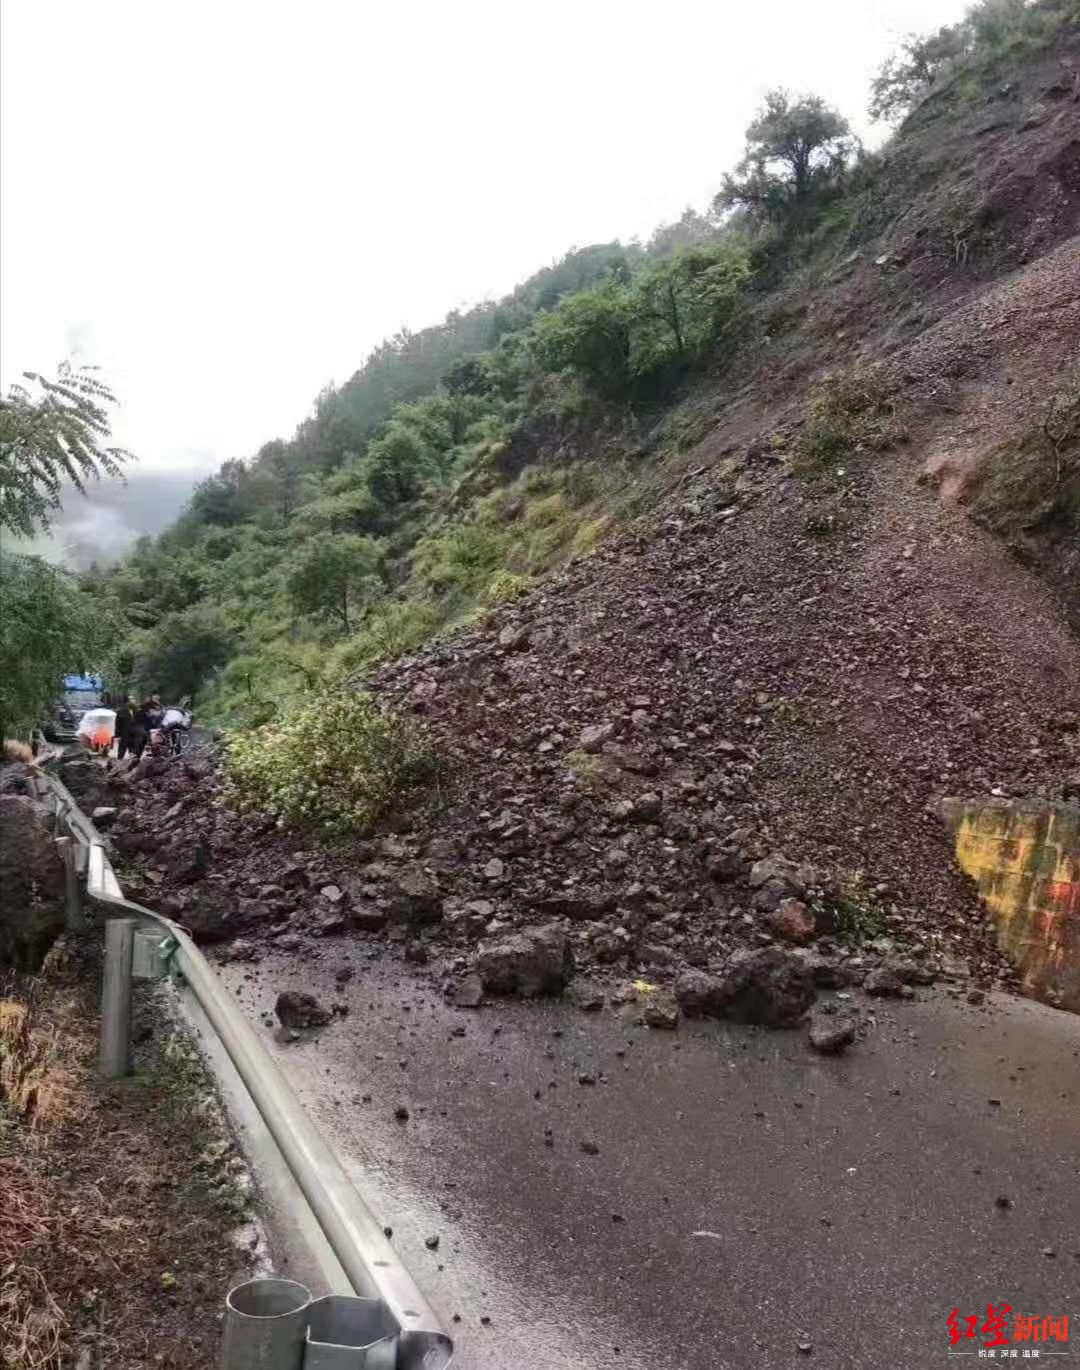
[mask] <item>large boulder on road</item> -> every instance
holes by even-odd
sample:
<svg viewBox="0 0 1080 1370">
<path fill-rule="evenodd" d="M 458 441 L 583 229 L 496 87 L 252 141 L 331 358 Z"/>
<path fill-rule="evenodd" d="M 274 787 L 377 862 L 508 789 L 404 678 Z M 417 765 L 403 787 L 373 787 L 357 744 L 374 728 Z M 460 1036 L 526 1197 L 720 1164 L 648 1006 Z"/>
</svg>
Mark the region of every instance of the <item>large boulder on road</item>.
<svg viewBox="0 0 1080 1370">
<path fill-rule="evenodd" d="M 168 772 L 170 763 L 167 758 L 152 756 L 147 752 L 138 762 L 130 774 L 135 781 L 141 781 L 149 779 L 158 779 L 162 777 Z"/>
<path fill-rule="evenodd" d="M 137 855 L 152 854 L 158 851 L 161 845 L 160 838 L 150 831 L 140 830 L 127 822 L 120 826 L 114 827 L 110 835 L 111 844 L 121 856 L 129 858 Z"/>
<path fill-rule="evenodd" d="M 197 892 L 185 897 L 179 891 L 176 897 L 183 900 L 183 908 L 177 919 L 189 932 L 197 943 L 208 944 L 226 941 L 239 934 L 241 927 L 237 912 L 237 899 L 222 885 L 204 881 L 198 888 Z"/>
<path fill-rule="evenodd" d="M 794 1026 L 803 1019 L 816 997 L 813 969 L 800 954 L 775 946 L 735 952 L 719 975 L 692 968 L 682 970 L 675 981 L 674 995 L 687 1017 L 705 1016 L 778 1027 Z"/>
<path fill-rule="evenodd" d="M 301 1030 L 325 1025 L 330 1021 L 331 1015 L 329 1011 L 322 1007 L 312 995 L 296 991 L 286 991 L 279 994 L 275 1006 L 275 1012 L 282 1025 L 287 1028 Z"/>
<path fill-rule="evenodd" d="M 688 1017 L 721 1017 L 725 1006 L 724 987 L 720 978 L 695 968 L 687 968 L 680 972 L 674 983 L 674 995 L 682 1011 Z"/>
<path fill-rule="evenodd" d="M 28 767 L 21 763 L 0 765 L 0 794 L 9 793 L 23 795 L 31 795 L 31 788 L 29 782 L 30 773 Z"/>
<path fill-rule="evenodd" d="M 566 935 L 557 924 L 550 924 L 509 935 L 481 946 L 475 967 L 486 991 L 497 994 L 518 994 L 524 997 L 561 993 L 572 972 L 573 963 L 572 952 Z"/>
<path fill-rule="evenodd" d="M 819 1053 L 829 1055 L 841 1054 L 856 1038 L 857 1022 L 850 1014 L 832 1014 L 818 1013 L 811 1019 L 808 1036 L 810 1047 Z"/>
<path fill-rule="evenodd" d="M 814 1002 L 816 995 L 813 974 L 803 959 L 795 953 L 773 946 L 735 953 L 727 963 L 722 974 L 719 993 L 723 1003 L 723 1016 L 739 1021 L 777 1027 L 790 1027 L 798 1024 Z"/>
<path fill-rule="evenodd" d="M 73 796 L 80 800 L 96 795 L 102 783 L 103 775 L 102 766 L 90 756 L 76 754 L 62 758 L 60 765 L 60 776 L 64 784 Z"/>
<path fill-rule="evenodd" d="M 815 913 L 807 904 L 800 900 L 789 898 L 781 901 L 769 917 L 768 926 L 775 935 L 785 941 L 799 945 L 804 945 L 814 940 L 817 934 L 817 921 Z"/>
<path fill-rule="evenodd" d="M 60 778 L 77 801 L 80 809 L 90 815 L 95 807 L 110 805 L 113 801 L 115 781 L 100 758 L 77 755 L 64 759 L 61 765 Z"/>
<path fill-rule="evenodd" d="M 55 938 L 63 931 L 65 923 L 64 894 L 64 870 L 55 845 L 52 814 L 46 807 L 27 795 L 7 793 L 0 795 L 0 966 L 12 966 L 29 971 L 37 970 Z"/>
<path fill-rule="evenodd" d="M 173 844 L 170 850 L 170 859 L 168 873 L 172 883 L 181 885 L 197 883 L 205 877 L 211 865 L 211 852 L 206 843 L 197 840 L 193 841 L 187 836 L 181 836 Z"/>
<path fill-rule="evenodd" d="M 812 868 L 789 860 L 780 853 L 773 853 L 753 865 L 749 875 L 749 883 L 755 891 L 754 903 L 758 909 L 773 910 L 786 900 L 803 900 L 809 887 L 815 883 L 815 874 Z"/>
<path fill-rule="evenodd" d="M 414 864 L 406 867 L 396 874 L 389 890 L 388 913 L 392 922 L 416 926 L 440 921 L 443 915 L 443 907 L 435 881 L 420 865 Z"/>
</svg>

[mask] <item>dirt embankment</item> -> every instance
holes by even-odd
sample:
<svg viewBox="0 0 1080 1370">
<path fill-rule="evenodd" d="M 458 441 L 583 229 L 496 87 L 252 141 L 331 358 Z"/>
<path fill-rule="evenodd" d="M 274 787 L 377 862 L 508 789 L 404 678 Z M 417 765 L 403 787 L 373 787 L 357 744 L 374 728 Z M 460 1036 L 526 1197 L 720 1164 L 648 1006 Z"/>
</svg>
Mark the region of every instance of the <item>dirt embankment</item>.
<svg viewBox="0 0 1080 1370">
<path fill-rule="evenodd" d="M 162 1027 L 160 1013 L 147 1011 L 137 1019 L 137 1067 L 134 1077 L 107 1085 L 95 1079 L 96 1013 L 92 989 L 74 970 L 91 948 L 59 942 L 46 962 L 46 979 L 10 978 L 0 985 L 0 1365 L 6 1370 L 202 1370 L 218 1360 L 223 1295 L 250 1265 L 250 1252 L 235 1241 L 247 1208 L 247 1181 L 191 1044 Z"/>
</svg>

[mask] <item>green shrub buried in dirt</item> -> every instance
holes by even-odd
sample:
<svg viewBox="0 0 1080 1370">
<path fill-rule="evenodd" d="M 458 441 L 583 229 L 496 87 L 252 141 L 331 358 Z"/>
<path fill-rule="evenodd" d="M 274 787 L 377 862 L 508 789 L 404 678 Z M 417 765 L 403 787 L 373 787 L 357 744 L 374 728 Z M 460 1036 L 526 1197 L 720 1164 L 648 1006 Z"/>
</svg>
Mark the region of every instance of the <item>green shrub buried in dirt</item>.
<svg viewBox="0 0 1080 1370">
<path fill-rule="evenodd" d="M 805 425 L 797 438 L 792 456 L 792 467 L 799 475 L 812 476 L 825 473 L 830 467 L 848 460 L 857 449 L 879 451 L 891 437 L 895 410 L 890 399 L 890 387 L 881 369 L 866 362 L 858 362 L 828 376 L 811 393 Z"/>
<path fill-rule="evenodd" d="M 869 889 L 861 872 L 856 872 L 847 879 L 838 893 L 821 905 L 815 905 L 819 912 L 830 915 L 835 924 L 836 936 L 842 941 L 855 945 L 861 945 L 887 936 L 890 931 L 888 919 L 874 892 Z"/>
<path fill-rule="evenodd" d="M 1040 543 L 1061 542 L 1063 555 L 1070 542 L 1074 549 L 1080 542 L 1080 372 L 1052 402 L 1040 423 L 1016 439 L 996 447 L 984 458 L 972 483 L 971 507 L 975 516 L 1018 549 L 1036 555 Z"/>
<path fill-rule="evenodd" d="M 573 775 L 577 786 L 585 792 L 598 797 L 606 791 L 609 785 L 608 774 L 602 758 L 580 749 L 574 749 L 566 754 L 563 759 L 566 767 Z"/>
<path fill-rule="evenodd" d="M 571 545 L 571 551 L 575 557 L 591 555 L 597 548 L 601 542 L 614 528 L 614 520 L 610 515 L 602 514 L 598 518 L 592 519 L 579 525 Z"/>
<path fill-rule="evenodd" d="M 503 570 L 496 572 L 486 584 L 480 595 L 482 602 L 487 605 L 500 605 L 514 602 L 528 593 L 535 583 L 534 578 L 529 575 L 519 575 Z"/>
<path fill-rule="evenodd" d="M 317 830 L 330 835 L 363 834 L 369 830 L 416 778 L 428 754 L 426 736 L 416 723 L 380 707 L 369 694 L 341 692 L 315 694 L 281 718 L 251 732 L 234 735 L 229 742 L 226 770 L 226 799 L 240 810 L 275 813 L 288 825 Z"/>
</svg>

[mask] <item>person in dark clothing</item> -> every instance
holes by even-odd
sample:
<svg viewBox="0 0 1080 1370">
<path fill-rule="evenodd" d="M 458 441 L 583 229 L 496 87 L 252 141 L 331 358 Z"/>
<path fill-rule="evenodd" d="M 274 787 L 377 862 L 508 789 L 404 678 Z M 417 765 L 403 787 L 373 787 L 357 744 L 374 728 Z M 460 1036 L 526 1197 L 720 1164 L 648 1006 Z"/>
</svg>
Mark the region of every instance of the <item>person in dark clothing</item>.
<svg viewBox="0 0 1080 1370">
<path fill-rule="evenodd" d="M 146 699 L 134 710 L 128 746 L 133 758 L 132 765 L 136 764 L 141 758 L 147 742 L 151 725 L 150 720 L 154 706 L 150 699 Z"/>
<path fill-rule="evenodd" d="M 123 698 L 118 702 L 116 713 L 115 734 L 117 742 L 117 759 L 122 761 L 129 750 L 133 723 L 133 701 L 129 698 Z"/>
</svg>

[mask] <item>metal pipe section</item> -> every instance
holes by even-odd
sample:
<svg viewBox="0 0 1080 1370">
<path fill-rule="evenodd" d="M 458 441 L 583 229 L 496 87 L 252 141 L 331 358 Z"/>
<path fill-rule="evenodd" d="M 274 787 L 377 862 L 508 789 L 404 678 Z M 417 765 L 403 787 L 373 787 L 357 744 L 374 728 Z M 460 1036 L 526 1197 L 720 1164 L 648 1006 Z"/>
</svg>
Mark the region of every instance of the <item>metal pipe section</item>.
<svg viewBox="0 0 1080 1370">
<path fill-rule="evenodd" d="M 105 925 L 105 953 L 101 1008 L 100 1073 L 107 1078 L 119 1078 L 129 1073 L 130 1065 L 132 974 L 132 961 L 136 919 L 128 917 L 108 919 Z"/>
<path fill-rule="evenodd" d="M 62 783 L 49 775 L 48 780 L 59 795 L 69 803 L 68 822 L 73 835 L 89 847 L 87 893 L 93 901 L 149 921 L 176 942 L 171 960 L 188 984 L 226 1050 L 353 1288 L 341 1292 L 382 1299 L 402 1330 L 398 1359 L 399 1370 L 441 1370 L 450 1364 L 454 1344 L 442 1331 L 435 1315 L 334 1155 L 307 1115 L 247 1019 L 221 987 L 212 968 L 180 925 L 123 897 L 99 834 L 78 808 Z"/>
<path fill-rule="evenodd" d="M 226 1300 L 225 1324 L 220 1366 L 222 1370 L 302 1370 L 306 1332 L 311 1303 L 310 1293 L 304 1285 L 289 1280 L 266 1278 L 248 1281 L 230 1290 Z"/>
<path fill-rule="evenodd" d="M 309 1311 L 303 1370 L 394 1370 L 398 1363 L 397 1357 L 399 1330 L 381 1300 L 330 1296 L 314 1301 Z"/>
</svg>

